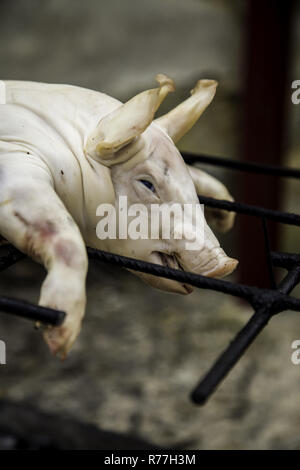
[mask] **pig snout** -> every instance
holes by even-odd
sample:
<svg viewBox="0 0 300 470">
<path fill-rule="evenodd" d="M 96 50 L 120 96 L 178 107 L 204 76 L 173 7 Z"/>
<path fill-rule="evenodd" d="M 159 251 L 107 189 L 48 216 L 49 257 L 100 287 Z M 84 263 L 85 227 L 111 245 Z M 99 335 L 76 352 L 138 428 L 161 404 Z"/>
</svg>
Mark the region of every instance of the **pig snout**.
<svg viewBox="0 0 300 470">
<path fill-rule="evenodd" d="M 213 278 L 222 278 L 232 273 L 235 269 L 238 263 L 238 261 L 232 258 L 228 257 L 225 253 L 222 248 L 218 247 L 213 247 L 215 248 L 201 250 L 199 253 L 193 252 L 186 254 L 183 259 L 180 260 L 182 266 L 185 271 L 188 271 L 193 273 L 202 275 Z"/>
<path fill-rule="evenodd" d="M 238 261 L 232 258 L 228 257 L 225 253 L 222 248 L 218 247 L 211 250 L 209 254 L 209 261 L 200 262 L 197 266 L 192 269 L 192 272 L 214 278 L 222 278 L 232 273 L 235 269 L 238 263 Z"/>
<path fill-rule="evenodd" d="M 207 224 L 204 217 L 196 225 L 193 221 L 187 222 L 185 226 L 185 236 L 181 242 L 176 242 L 181 245 L 180 248 L 177 244 L 177 250 L 173 249 L 180 265 L 184 271 L 186 271 L 214 278 L 221 278 L 226 276 L 233 272 L 239 262 L 232 258 L 228 257 L 220 245 L 217 239 Z M 189 249 L 186 241 L 194 239 L 193 248 L 189 245 Z M 175 226 L 175 233 L 176 231 L 176 224 Z"/>
</svg>

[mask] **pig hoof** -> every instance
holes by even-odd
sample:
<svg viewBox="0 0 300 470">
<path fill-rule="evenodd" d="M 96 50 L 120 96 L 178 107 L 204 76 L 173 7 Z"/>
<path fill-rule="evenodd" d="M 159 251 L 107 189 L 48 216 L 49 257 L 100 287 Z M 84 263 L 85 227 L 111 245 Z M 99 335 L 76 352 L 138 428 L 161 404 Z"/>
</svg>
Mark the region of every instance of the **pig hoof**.
<svg viewBox="0 0 300 470">
<path fill-rule="evenodd" d="M 39 305 L 60 310 L 66 313 L 65 319 L 62 325 L 57 327 L 47 326 L 43 331 L 43 336 L 53 355 L 57 355 L 64 358 L 72 347 L 80 331 L 82 319 L 84 315 L 86 298 L 84 284 L 81 279 L 68 277 L 62 280 L 62 276 L 58 276 L 58 272 L 53 272 L 48 275 L 42 287 Z"/>
<path fill-rule="evenodd" d="M 63 360 L 65 359 L 67 355 L 75 341 L 80 331 L 80 325 L 76 330 L 72 331 L 69 326 L 63 325 L 59 327 L 47 327 L 44 331 L 43 335 L 46 342 L 52 354 L 59 357 Z"/>
</svg>

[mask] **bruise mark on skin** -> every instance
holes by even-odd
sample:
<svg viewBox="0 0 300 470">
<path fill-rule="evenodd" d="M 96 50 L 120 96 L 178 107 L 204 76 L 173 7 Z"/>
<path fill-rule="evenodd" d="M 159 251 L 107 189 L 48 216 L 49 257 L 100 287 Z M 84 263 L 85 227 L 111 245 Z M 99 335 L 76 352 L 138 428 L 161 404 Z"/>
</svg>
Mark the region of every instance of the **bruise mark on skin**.
<svg viewBox="0 0 300 470">
<path fill-rule="evenodd" d="M 47 220 L 40 222 L 32 222 L 34 223 L 29 222 L 18 212 L 14 211 L 14 215 L 27 227 L 31 227 L 34 231 L 37 231 L 42 238 L 47 238 L 57 233 L 57 230 L 55 225 L 51 220 Z"/>
<path fill-rule="evenodd" d="M 40 222 L 36 222 L 32 223 L 27 220 L 18 212 L 14 211 L 13 215 L 19 219 L 22 223 L 28 229 L 25 234 L 23 242 L 23 248 L 20 248 L 27 254 L 36 260 L 36 261 L 41 262 L 41 254 L 43 250 L 44 241 L 50 238 L 57 233 L 57 230 L 54 223 L 49 220 L 44 221 Z"/>
<path fill-rule="evenodd" d="M 44 239 L 44 237 L 46 238 L 50 236 L 54 235 L 58 232 L 57 231 L 55 224 L 50 220 L 47 220 L 40 223 L 34 223 L 33 225 L 34 229 L 39 231 L 39 232 Z"/>
<path fill-rule="evenodd" d="M 71 240 L 63 239 L 59 239 L 55 244 L 55 254 L 59 260 L 61 260 L 66 266 L 71 267 L 75 267 L 77 260 L 77 256 L 78 252 L 76 244 Z"/>
<path fill-rule="evenodd" d="M 46 241 L 49 241 L 52 237 L 58 233 L 58 231 L 55 225 L 51 220 L 47 220 L 39 222 L 30 222 L 18 212 L 14 210 L 13 214 L 27 229 L 24 235 L 22 242 L 22 247 L 19 248 L 39 263 L 43 263 L 43 254 Z"/>
</svg>

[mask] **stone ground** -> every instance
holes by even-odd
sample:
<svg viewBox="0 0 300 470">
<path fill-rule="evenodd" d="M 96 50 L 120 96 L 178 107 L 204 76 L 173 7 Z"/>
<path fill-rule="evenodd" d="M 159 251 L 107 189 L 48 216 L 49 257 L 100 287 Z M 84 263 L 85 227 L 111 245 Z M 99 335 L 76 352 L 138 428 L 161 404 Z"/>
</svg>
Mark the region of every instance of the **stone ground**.
<svg viewBox="0 0 300 470">
<path fill-rule="evenodd" d="M 300 447 L 299 427 L 300 423 L 299 391 L 300 367 L 291 363 L 291 343 L 300 337 L 299 314 L 289 312 L 276 316 L 204 408 L 197 408 L 189 400 L 189 394 L 199 379 L 249 317 L 251 308 L 228 296 L 199 290 L 186 297 L 174 296 L 150 289 L 129 273 L 103 264 L 91 267 L 88 279 L 88 307 L 82 333 L 64 364 L 51 357 L 31 322 L 0 314 L 0 338 L 7 342 L 7 365 L 0 367 L 0 399 L 28 403 L 46 412 L 94 424 L 101 429 L 139 437 L 155 445 L 196 449 L 291 449 Z M 165 72 L 175 79 L 178 91 L 167 98 L 162 113 L 185 98 L 197 79 L 205 76 L 218 79 L 220 83 L 215 102 L 191 133 L 180 144 L 180 149 L 238 157 L 240 136 L 241 72 L 243 40 L 244 2 L 215 0 L 151 0 L 110 1 L 88 0 L 9 1 L 0 0 L 0 77 L 4 78 L 71 83 L 100 90 L 124 100 L 152 85 L 156 72 Z M 36 302 L 44 273 L 40 267 L 29 261 L 23 261 L 0 275 L 0 294 Z M 286 164 L 300 166 L 299 136 L 300 112 L 290 105 L 291 122 L 290 141 Z M 299 213 L 299 183 L 290 181 L 286 186 L 283 208 Z M 299 236 L 294 228 L 283 233 L 283 249 L 299 252 Z M 223 240 L 229 252 L 236 257 L 236 231 Z M 236 176 L 227 176 L 217 172 L 228 184 L 234 194 Z M 299 78 L 300 60 L 293 58 L 293 79 Z M 295 28 L 295 44 L 298 40 L 300 27 Z M 263 260 L 254 260 L 258 267 Z"/>
</svg>

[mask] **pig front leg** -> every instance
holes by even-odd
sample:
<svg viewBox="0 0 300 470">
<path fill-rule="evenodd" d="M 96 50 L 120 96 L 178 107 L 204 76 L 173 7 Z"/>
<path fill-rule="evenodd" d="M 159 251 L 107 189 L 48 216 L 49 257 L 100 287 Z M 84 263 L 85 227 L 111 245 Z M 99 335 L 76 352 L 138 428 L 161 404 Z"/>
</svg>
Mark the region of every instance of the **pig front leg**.
<svg viewBox="0 0 300 470">
<path fill-rule="evenodd" d="M 195 186 L 197 194 L 222 200 L 226 200 L 231 202 L 234 200 L 224 185 L 214 177 L 199 169 L 193 166 L 187 165 Z M 205 214 L 208 224 L 217 230 L 224 233 L 231 229 L 234 223 L 235 217 L 235 213 L 219 209 L 210 208 L 206 208 Z"/>
<path fill-rule="evenodd" d="M 52 183 L 51 176 L 44 169 L 22 164 L 21 160 L 19 165 L 2 165 L 0 160 L 0 235 L 38 262 L 42 263 L 48 272 L 41 289 L 39 305 L 61 310 L 67 313 L 64 323 L 59 327 L 45 327 L 43 331 L 44 337 L 52 353 L 64 358 L 74 342 L 80 331 L 86 303 L 85 284 L 88 263 L 85 246 L 78 227 L 55 192 Z M 22 173 L 18 170 L 22 166 Z"/>
</svg>

